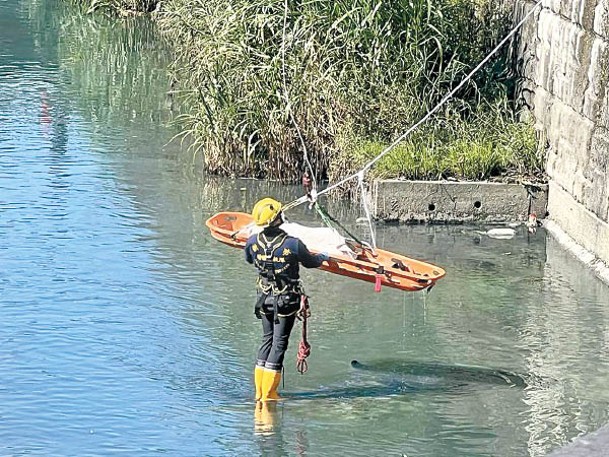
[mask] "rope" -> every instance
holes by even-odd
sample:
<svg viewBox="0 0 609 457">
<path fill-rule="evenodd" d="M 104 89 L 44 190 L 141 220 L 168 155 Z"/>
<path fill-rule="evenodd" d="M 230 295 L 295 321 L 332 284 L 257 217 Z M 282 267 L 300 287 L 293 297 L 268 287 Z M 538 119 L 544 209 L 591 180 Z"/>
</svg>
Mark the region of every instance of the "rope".
<svg viewBox="0 0 609 457">
<path fill-rule="evenodd" d="M 366 190 L 364 184 L 364 171 L 362 170 L 358 175 L 358 181 L 361 192 L 361 196 L 362 202 L 366 216 L 368 225 L 370 231 L 371 239 L 371 244 L 374 250 L 376 250 L 376 242 L 374 229 L 371 215 L 368 206 L 366 194 Z"/>
<path fill-rule="evenodd" d="M 284 0 L 284 14 L 281 51 L 282 67 L 282 78 L 284 95 L 290 119 L 296 130 L 303 149 L 303 157 L 309 172 L 310 177 L 312 181 L 312 189 L 316 195 L 317 184 L 315 174 L 312 166 L 309 160 L 307 149 L 303 136 L 294 116 L 287 87 L 286 69 L 285 60 L 285 47 L 288 11 L 288 0 Z"/>
<path fill-rule="evenodd" d="M 326 209 L 316 202 L 315 207 L 325 224 L 330 227 L 335 226 L 334 228 L 338 227 L 344 231 L 351 239 L 360 245 L 363 245 L 362 241 L 360 240 L 354 235 L 345 227 L 341 223 L 328 213 Z"/>
<path fill-rule="evenodd" d="M 545 0 L 538 0 L 532 8 L 483 60 L 452 90 L 440 100 L 441 101 L 416 123 L 412 126 L 385 149 L 361 168 L 358 172 L 352 174 L 323 190 L 318 192 L 317 196 L 323 195 L 355 178 L 359 178 L 377 162 L 396 147 L 399 143 L 425 122 L 436 112 L 452 98 L 456 92 L 460 90 L 491 58 L 501 48 L 508 42 L 543 2 Z M 298 199 L 291 203 L 292 207 L 297 206 L 305 201 Z"/>
<path fill-rule="evenodd" d="M 309 357 L 311 350 L 311 346 L 307 338 L 307 320 L 310 315 L 310 311 L 308 303 L 308 298 L 304 293 L 301 297 L 301 307 L 298 316 L 302 321 L 302 333 L 301 340 L 298 347 L 296 368 L 300 374 L 304 374 L 308 369 L 308 363 L 306 359 Z"/>
</svg>

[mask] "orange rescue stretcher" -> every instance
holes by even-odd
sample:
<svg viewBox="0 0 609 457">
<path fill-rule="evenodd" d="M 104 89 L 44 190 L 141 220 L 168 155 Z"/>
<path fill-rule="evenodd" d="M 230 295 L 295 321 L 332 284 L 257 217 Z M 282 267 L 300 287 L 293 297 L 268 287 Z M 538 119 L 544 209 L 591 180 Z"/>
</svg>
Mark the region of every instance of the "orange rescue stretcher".
<svg viewBox="0 0 609 457">
<path fill-rule="evenodd" d="M 380 291 L 381 285 L 407 291 L 430 290 L 437 281 L 445 276 L 445 270 L 435 265 L 381 249 L 373 249 L 368 246 L 359 244 L 351 240 L 346 240 L 354 255 L 330 253 L 330 259 L 322 264 L 320 269 L 336 274 L 375 283 L 375 290 Z M 220 212 L 208 219 L 205 224 L 209 229 L 213 238 L 229 246 L 240 248 L 244 247 L 254 225 L 251 214 L 239 212 Z M 313 247 L 307 246 L 312 253 L 319 253 Z"/>
</svg>

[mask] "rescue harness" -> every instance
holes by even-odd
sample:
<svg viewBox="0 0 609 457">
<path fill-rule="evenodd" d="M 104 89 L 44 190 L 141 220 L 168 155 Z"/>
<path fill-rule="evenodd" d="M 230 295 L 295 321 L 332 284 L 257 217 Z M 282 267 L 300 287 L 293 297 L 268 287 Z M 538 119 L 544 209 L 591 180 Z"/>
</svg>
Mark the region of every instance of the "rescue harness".
<svg viewBox="0 0 609 457">
<path fill-rule="evenodd" d="M 286 273 L 290 265 L 287 261 L 283 266 L 276 268 L 276 264 L 281 257 L 275 255 L 275 251 L 281 247 L 288 235 L 283 232 L 269 241 L 264 233 L 258 234 L 256 244 L 264 253 L 256 254 L 254 258 L 254 263 L 259 273 L 257 284 L 260 294 L 256 303 L 254 312 L 257 318 L 261 319 L 262 308 L 266 300 L 269 296 L 273 296 L 273 314 L 275 323 L 279 323 L 278 316 L 278 304 L 279 298 L 283 295 L 289 294 L 304 295 L 304 291 L 301 283 L 299 279 L 292 279 Z"/>
</svg>

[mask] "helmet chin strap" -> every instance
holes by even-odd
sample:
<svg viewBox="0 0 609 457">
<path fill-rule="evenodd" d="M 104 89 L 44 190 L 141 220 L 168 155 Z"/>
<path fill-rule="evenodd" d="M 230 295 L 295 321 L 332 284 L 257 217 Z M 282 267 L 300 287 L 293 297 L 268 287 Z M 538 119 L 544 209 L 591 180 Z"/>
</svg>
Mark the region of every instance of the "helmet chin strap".
<svg viewBox="0 0 609 457">
<path fill-rule="evenodd" d="M 279 226 L 285 222 L 286 221 L 284 215 L 283 211 L 281 211 L 274 220 L 270 223 L 268 227 L 270 228 L 274 228 Z"/>
</svg>

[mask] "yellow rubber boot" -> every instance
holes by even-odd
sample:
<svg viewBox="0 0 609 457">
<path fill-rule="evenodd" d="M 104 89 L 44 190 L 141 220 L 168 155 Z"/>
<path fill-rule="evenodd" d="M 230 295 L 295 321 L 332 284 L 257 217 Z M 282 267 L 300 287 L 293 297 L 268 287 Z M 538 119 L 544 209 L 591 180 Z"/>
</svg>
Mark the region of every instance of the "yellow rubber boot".
<svg viewBox="0 0 609 457">
<path fill-rule="evenodd" d="M 261 399 L 262 395 L 262 389 L 264 372 L 264 368 L 260 366 L 256 366 L 255 369 L 254 375 L 255 385 L 255 400 L 258 401 Z"/>
<path fill-rule="evenodd" d="M 276 401 L 281 399 L 277 392 L 278 387 L 281 379 L 281 372 L 267 369 L 265 368 L 262 380 L 262 394 L 261 401 Z"/>
</svg>

